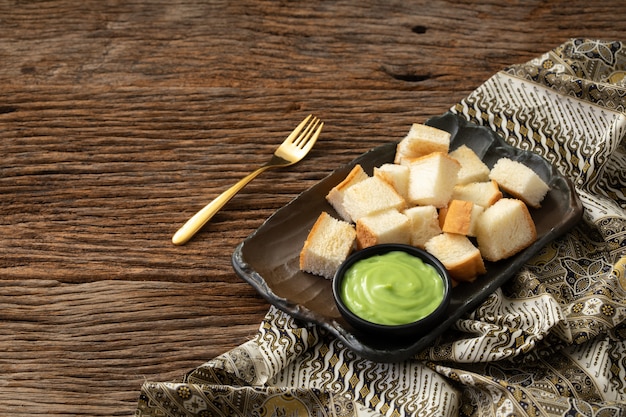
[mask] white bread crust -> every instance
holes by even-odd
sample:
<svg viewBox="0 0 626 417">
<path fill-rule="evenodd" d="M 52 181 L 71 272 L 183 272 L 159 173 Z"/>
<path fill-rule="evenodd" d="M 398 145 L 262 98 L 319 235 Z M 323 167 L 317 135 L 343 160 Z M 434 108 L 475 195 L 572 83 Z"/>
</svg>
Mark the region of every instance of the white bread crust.
<svg viewBox="0 0 626 417">
<path fill-rule="evenodd" d="M 398 144 L 396 148 L 396 154 L 393 162 L 397 164 L 402 164 L 404 159 L 414 159 L 436 152 L 448 153 L 449 149 L 451 136 L 448 132 L 423 124 L 414 123 L 407 134 Z"/>
<path fill-rule="evenodd" d="M 299 256 L 299 266 L 301 270 L 310 273 L 321 276 L 327 279 L 332 279 L 336 271 L 340 265 L 354 249 L 356 238 L 356 232 L 353 225 L 344 221 L 336 219 L 331 216 L 326 212 L 322 212 L 312 227 L 303 246 Z"/>
<path fill-rule="evenodd" d="M 446 206 L 451 197 L 456 184 L 458 171 L 460 170 L 460 163 L 446 154 L 439 152 L 435 152 L 426 156 L 413 160 L 409 166 L 410 173 L 409 178 L 408 199 L 409 203 L 416 205 L 433 205 L 439 208 Z"/>
<path fill-rule="evenodd" d="M 431 238 L 443 232 L 442 231 L 439 222 L 439 214 L 436 207 L 431 205 L 429 206 L 417 206 L 411 207 L 405 210 L 404 213 L 410 220 L 410 231 L 411 237 L 410 244 L 417 247 L 424 249 L 424 244 Z"/>
<path fill-rule="evenodd" d="M 536 240 L 537 236 L 534 222 L 525 203 L 521 200 L 509 198 L 502 198 L 492 206 L 486 209 L 479 219 L 476 228 L 476 236 L 478 247 L 484 259 L 495 262 L 513 256 L 529 246 Z"/>
<path fill-rule="evenodd" d="M 353 185 L 368 178 L 367 174 L 363 169 L 361 165 L 357 164 L 352 169 L 342 181 L 330 190 L 326 197 L 326 199 L 344 221 L 351 222 L 350 214 L 344 209 L 344 196 L 347 189 Z"/>
<path fill-rule="evenodd" d="M 508 158 L 500 158 L 490 171 L 489 178 L 497 182 L 500 188 L 512 196 L 523 201 L 529 206 L 535 208 L 540 208 L 542 202 L 550 187 L 529 167 L 517 161 L 514 161 Z"/>
<path fill-rule="evenodd" d="M 456 185 L 453 189 L 451 199 L 456 200 L 470 201 L 480 206 L 485 208 L 490 206 L 503 197 L 503 195 L 496 181 L 490 180 L 485 182 L 476 182 Z"/>
<path fill-rule="evenodd" d="M 444 233 L 435 236 L 426 242 L 425 249 L 430 253 L 439 259 L 446 268 L 454 280 L 470 282 L 476 279 L 478 275 L 482 274 L 486 272 L 485 266 L 480 252 L 466 236 L 452 233 Z"/>
<path fill-rule="evenodd" d="M 370 177 L 351 186 L 345 191 L 343 203 L 343 208 L 354 224 L 359 218 L 390 209 L 403 210 L 406 206 L 406 202 L 402 196 L 389 184 L 378 177 Z"/>
<path fill-rule="evenodd" d="M 475 182 L 483 182 L 489 180 L 490 169 L 479 157 L 472 149 L 465 145 L 461 145 L 461 146 L 448 154 L 462 165 L 457 177 L 457 184 L 465 184 Z"/>
<path fill-rule="evenodd" d="M 379 244 L 393 243 L 402 244 L 410 244 L 410 221 L 407 216 L 395 209 L 391 209 L 384 211 L 375 213 L 371 215 L 360 218 L 356 223 L 356 233 L 357 247 L 360 249 Z"/>
</svg>

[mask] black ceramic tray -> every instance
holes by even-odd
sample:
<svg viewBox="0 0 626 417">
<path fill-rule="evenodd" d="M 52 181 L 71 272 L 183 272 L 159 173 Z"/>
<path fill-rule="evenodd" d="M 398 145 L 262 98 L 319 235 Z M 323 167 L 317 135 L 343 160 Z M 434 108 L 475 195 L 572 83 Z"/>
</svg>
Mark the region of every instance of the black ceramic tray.
<svg viewBox="0 0 626 417">
<path fill-rule="evenodd" d="M 429 120 L 426 124 L 451 132 L 451 151 L 464 143 L 473 149 L 490 168 L 500 157 L 507 157 L 521 162 L 533 169 L 550 187 L 540 209 L 529 209 L 536 225 L 538 238 L 534 244 L 511 258 L 497 262 L 486 262 L 487 273 L 472 283 L 463 283 L 454 288 L 446 320 L 429 334 L 418 338 L 392 341 L 369 337 L 359 333 L 344 321 L 337 310 L 332 295 L 331 281 L 299 270 L 299 253 L 311 227 L 321 212 L 326 211 L 339 218 L 325 198 L 329 190 L 345 178 L 355 164 L 360 164 L 371 175 L 374 167 L 393 161 L 397 143 L 388 143 L 366 153 L 334 172 L 275 213 L 237 247 L 232 258 L 235 271 L 273 305 L 296 318 L 317 324 L 326 329 L 363 357 L 376 361 L 385 362 L 403 360 L 432 345 L 441 334 L 464 314 L 478 306 L 486 297 L 509 279 L 534 255 L 545 245 L 574 226 L 582 216 L 582 206 L 571 182 L 562 176 L 544 159 L 538 155 L 512 147 L 490 129 L 471 124 L 451 112 Z"/>
</svg>

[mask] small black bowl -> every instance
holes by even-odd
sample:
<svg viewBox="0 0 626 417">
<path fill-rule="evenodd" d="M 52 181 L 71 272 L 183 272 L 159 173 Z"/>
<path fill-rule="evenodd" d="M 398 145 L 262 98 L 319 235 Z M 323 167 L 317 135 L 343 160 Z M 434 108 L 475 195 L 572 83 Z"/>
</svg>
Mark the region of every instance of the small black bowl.
<svg viewBox="0 0 626 417">
<path fill-rule="evenodd" d="M 358 331 L 368 335 L 375 335 L 395 337 L 418 337 L 428 332 L 444 319 L 451 296 L 452 283 L 448 271 L 438 259 L 424 250 L 412 246 L 400 244 L 382 244 L 369 247 L 358 251 L 349 256 L 338 269 L 333 280 L 333 294 L 335 302 L 343 318 Z M 341 296 L 341 288 L 346 271 L 357 261 L 377 255 L 381 255 L 392 251 L 401 251 L 420 259 L 425 263 L 434 267 L 443 281 L 444 287 L 443 300 L 435 310 L 428 315 L 416 321 L 410 323 L 397 325 L 390 325 L 374 323 L 362 318 L 351 311 L 344 303 Z"/>
</svg>

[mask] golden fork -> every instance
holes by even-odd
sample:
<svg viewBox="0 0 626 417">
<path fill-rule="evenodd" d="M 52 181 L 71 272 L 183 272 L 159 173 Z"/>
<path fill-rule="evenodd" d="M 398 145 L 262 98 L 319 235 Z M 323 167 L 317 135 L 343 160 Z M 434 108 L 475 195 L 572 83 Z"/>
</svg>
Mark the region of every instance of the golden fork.
<svg viewBox="0 0 626 417">
<path fill-rule="evenodd" d="M 172 237 L 172 243 L 176 245 L 183 245 L 190 239 L 229 201 L 233 198 L 235 194 L 261 173 L 268 169 L 286 167 L 295 164 L 304 158 L 314 145 L 320 134 L 324 124 L 316 117 L 309 115 L 304 119 L 274 152 L 269 162 L 263 165 L 226 190 L 187 221 Z"/>
</svg>

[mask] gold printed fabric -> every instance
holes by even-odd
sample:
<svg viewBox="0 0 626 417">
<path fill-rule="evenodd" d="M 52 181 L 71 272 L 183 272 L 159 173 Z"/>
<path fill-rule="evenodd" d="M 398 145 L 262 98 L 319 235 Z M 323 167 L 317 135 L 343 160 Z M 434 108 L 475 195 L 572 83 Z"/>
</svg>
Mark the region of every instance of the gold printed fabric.
<svg viewBox="0 0 626 417">
<path fill-rule="evenodd" d="M 553 50 L 529 62 L 501 70 L 450 110 L 468 119 L 497 131 L 512 145 L 538 153 L 572 179 L 585 208 L 583 219 L 573 230 L 544 247 L 513 278 L 443 334 L 436 344 L 401 363 L 377 363 L 361 358 L 315 325 L 301 323 L 275 308 L 270 308 L 254 339 L 193 369 L 176 382 L 147 382 L 142 386 L 136 416 L 387 416 L 599 416 L 616 417 L 626 415 L 626 42 L 573 38 Z"/>
</svg>

